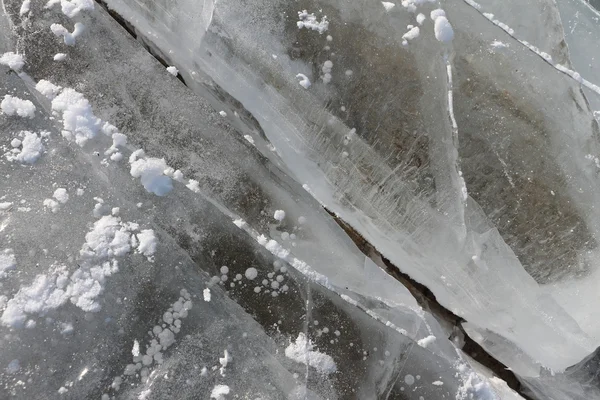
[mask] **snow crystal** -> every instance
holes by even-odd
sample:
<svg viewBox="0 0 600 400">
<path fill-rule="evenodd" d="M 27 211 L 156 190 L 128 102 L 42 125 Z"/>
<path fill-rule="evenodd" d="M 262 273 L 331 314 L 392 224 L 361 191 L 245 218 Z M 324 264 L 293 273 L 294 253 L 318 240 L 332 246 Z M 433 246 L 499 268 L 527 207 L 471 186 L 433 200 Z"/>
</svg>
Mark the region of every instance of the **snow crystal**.
<svg viewBox="0 0 600 400">
<path fill-rule="evenodd" d="M 308 365 L 316 369 L 319 373 L 326 374 L 330 374 L 337 371 L 337 367 L 332 357 L 326 354 L 313 350 L 313 345 L 303 332 L 300 332 L 295 342 L 292 342 L 285 350 L 285 356 L 299 363 L 306 364 L 308 361 Z"/>
<path fill-rule="evenodd" d="M 283 210 L 276 210 L 274 213 L 274 219 L 278 221 L 282 221 L 285 217 L 285 211 Z"/>
<path fill-rule="evenodd" d="M 38 92 L 39 92 L 47 98 L 51 100 L 55 98 L 62 88 L 59 86 L 55 85 L 48 81 L 42 79 L 37 83 L 35 87 Z"/>
<path fill-rule="evenodd" d="M 251 267 L 251 268 L 246 269 L 245 273 L 245 277 L 250 280 L 254 280 L 258 275 L 258 272 L 256 268 Z"/>
<path fill-rule="evenodd" d="M 177 68 L 173 66 L 170 66 L 166 68 L 167 72 L 174 76 L 177 76 L 179 72 Z"/>
<path fill-rule="evenodd" d="M 19 98 L 10 95 L 6 95 L 0 104 L 3 113 L 10 116 L 17 115 L 23 117 L 33 118 L 36 108 L 32 102 L 28 100 L 23 100 Z"/>
<path fill-rule="evenodd" d="M 414 376 L 410 375 L 412 374 L 407 374 L 404 378 L 405 383 L 410 386 L 410 385 L 414 384 L 415 380 Z"/>
<path fill-rule="evenodd" d="M 211 293 L 209 288 L 207 288 L 203 290 L 203 295 L 204 301 L 209 302 L 211 301 Z"/>
<path fill-rule="evenodd" d="M 14 253 L 12 249 L 6 249 L 0 253 L 0 278 L 6 277 L 8 271 L 12 270 L 16 268 L 16 259 Z"/>
<path fill-rule="evenodd" d="M 19 15 L 22 16 L 30 11 L 31 0 L 24 0 L 20 8 Z"/>
<path fill-rule="evenodd" d="M 435 19 L 435 23 L 434 30 L 436 39 L 441 42 L 448 42 L 452 41 L 454 37 L 454 33 L 453 29 L 451 25 L 445 16 L 439 16 Z"/>
<path fill-rule="evenodd" d="M 318 31 L 320 35 L 321 34 L 328 30 L 329 22 L 325 15 L 319 22 L 316 17 L 313 13 L 309 14 L 306 9 L 302 11 L 298 11 L 298 15 L 299 21 L 296 23 L 299 29 L 305 28 Z"/>
<path fill-rule="evenodd" d="M 436 337 L 432 335 L 430 335 L 425 338 L 418 340 L 417 344 L 422 347 L 426 348 L 436 340 Z"/>
<path fill-rule="evenodd" d="M 225 395 L 229 394 L 230 390 L 229 386 L 225 385 L 215 385 L 211 392 L 210 398 L 213 399 L 213 398 L 217 400 L 225 400 Z"/>
<path fill-rule="evenodd" d="M 168 167 L 164 159 L 152 158 L 143 158 L 144 154 L 143 150 L 136 150 L 130 157 L 129 161 L 131 165 L 130 174 L 136 178 L 141 178 L 142 184 L 146 190 L 159 196 L 163 196 L 170 192 L 173 188 L 172 179 L 164 174 L 165 171 Z"/>
<path fill-rule="evenodd" d="M 56 61 L 64 61 L 66 59 L 67 55 L 68 54 L 62 53 L 58 53 L 54 55 L 53 60 Z"/>
<path fill-rule="evenodd" d="M 17 72 L 23 68 L 25 62 L 23 57 L 21 54 L 17 54 L 13 52 L 5 52 L 0 57 L 0 64 L 8 66 L 11 69 Z"/>
<path fill-rule="evenodd" d="M 391 9 L 395 7 L 395 4 L 390 2 L 381 2 L 386 11 L 390 11 Z"/>
<path fill-rule="evenodd" d="M 15 148 L 11 153 L 7 153 L 6 156 L 9 161 L 18 161 L 22 163 L 31 164 L 36 162 L 44 150 L 41 139 L 37 134 L 22 130 L 23 138 L 20 145 L 21 149 Z"/>
<path fill-rule="evenodd" d="M 221 274 L 227 274 L 229 272 L 229 268 L 227 266 L 224 266 L 220 267 L 220 270 Z"/>
<path fill-rule="evenodd" d="M 63 204 L 67 202 L 69 198 L 69 196 L 65 188 L 59 188 L 54 191 L 53 196 L 56 199 L 61 203 L 63 203 Z"/>
<path fill-rule="evenodd" d="M 311 85 L 311 83 L 309 79 L 306 75 L 300 73 L 296 75 L 296 78 L 300 79 L 299 84 L 306 89 L 308 89 Z"/>
<path fill-rule="evenodd" d="M 83 24 L 79 22 L 74 24 L 74 29 L 72 33 L 67 30 L 64 26 L 60 24 L 54 23 L 50 26 L 51 31 L 58 37 L 62 36 L 65 44 L 71 46 L 75 45 L 76 39 L 79 36 L 84 32 L 85 28 Z"/>
</svg>

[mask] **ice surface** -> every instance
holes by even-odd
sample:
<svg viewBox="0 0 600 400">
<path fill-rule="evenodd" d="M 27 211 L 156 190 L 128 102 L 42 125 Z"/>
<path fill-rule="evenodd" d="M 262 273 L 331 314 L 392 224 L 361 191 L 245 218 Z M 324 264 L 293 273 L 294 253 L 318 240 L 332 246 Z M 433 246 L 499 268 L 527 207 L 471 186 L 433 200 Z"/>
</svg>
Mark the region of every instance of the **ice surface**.
<svg viewBox="0 0 600 400">
<path fill-rule="evenodd" d="M 410 291 L 363 254 L 322 205 L 401 270 L 428 287 L 443 306 L 464 320 L 463 329 L 483 348 L 514 371 L 537 397 L 598 399 L 598 390 L 589 382 L 593 361 L 585 360 L 599 346 L 595 313 L 596 251 L 600 222 L 597 211 L 598 125 L 593 116 L 593 103 L 592 73 L 575 75 L 585 56 L 568 57 L 559 10 L 549 1 L 496 3 L 449 0 L 440 5 L 427 1 L 405 1 L 393 9 L 336 2 L 298 4 L 263 0 L 244 7 L 232 1 L 162 3 L 109 0 L 106 4 L 127 21 L 136 41 L 101 8 L 89 2 L 67 2 L 42 13 L 40 4 L 33 3 L 27 16 L 19 16 L 20 2 L 5 0 L 4 5 L 11 13 L 3 19 L 1 51 L 14 51 L 2 63 L 25 74 L 6 73 L 1 89 L 36 105 L 32 120 L 1 115 L 3 148 L 0 220 L 1 250 L 15 256 L 2 283 L 4 345 L 0 361 L 8 369 L 1 382 L 15 397 L 103 396 L 162 398 L 175 391 L 183 398 L 240 396 L 275 398 L 415 398 L 516 398 L 504 384 L 456 350 L 447 329 L 420 307 Z M 165 62 L 164 66 L 148 54 L 142 43 Z M 62 51 L 69 56 L 56 64 L 53 56 Z M 13 54 L 25 54 L 24 66 Z M 140 355 L 130 352 L 137 342 Z"/>
</svg>

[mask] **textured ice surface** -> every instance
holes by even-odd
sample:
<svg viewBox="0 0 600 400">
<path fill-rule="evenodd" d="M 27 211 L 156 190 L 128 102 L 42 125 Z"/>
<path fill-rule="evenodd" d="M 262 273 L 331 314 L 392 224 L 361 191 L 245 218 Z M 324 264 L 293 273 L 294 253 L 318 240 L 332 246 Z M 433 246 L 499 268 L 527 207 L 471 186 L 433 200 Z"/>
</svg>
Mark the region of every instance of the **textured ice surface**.
<svg viewBox="0 0 600 400">
<path fill-rule="evenodd" d="M 0 304 L 7 311 L 0 361 L 8 373 L 1 376 L 3 387 L 18 397 L 117 397 L 164 398 L 175 390 L 181 398 L 239 396 L 275 398 L 415 398 L 512 398 L 516 395 L 483 370 L 475 371 L 448 339 L 449 333 L 427 312 L 423 311 L 409 291 L 362 254 L 321 205 L 351 226 L 401 270 L 430 289 L 441 304 L 465 320 L 464 330 L 491 354 L 515 371 L 538 397 L 597 399 L 588 357 L 598 345 L 593 307 L 588 307 L 596 282 L 598 129 L 590 107 L 592 92 L 583 92 L 575 75 L 559 72 L 555 63 L 571 68 L 559 14 L 550 1 L 504 3 L 449 0 L 429 19 L 422 19 L 440 6 L 429 1 L 405 1 L 393 9 L 332 1 L 302 4 L 264 0 L 242 7 L 235 1 L 164 3 L 108 1 L 108 5 L 129 22 L 140 41 L 133 40 L 102 8 L 71 1 L 43 12 L 35 2 L 26 16 L 19 16 L 20 2 L 5 0 L 0 51 L 15 51 L 3 61 L 3 90 L 36 104 L 33 119 L 0 115 L 3 149 L 0 171 L 5 180 L 0 206 L 0 233 L 17 264 L 5 271 Z M 31 162 L 19 162 L 27 135 L 31 131 L 41 143 Z M 144 42 L 186 81 L 187 89 L 139 44 Z M 284 353 L 292 342 L 306 351 L 304 363 Z M 324 374 L 315 367 L 316 357 L 336 364 L 336 372 Z M 59 64 L 52 58 L 61 51 L 69 55 Z M 25 54 L 25 66 L 13 54 Z M 525 39 L 541 51 L 522 45 Z M 21 385 L 26 378 L 40 384 Z M 26 72 L 17 76 L 8 67 Z"/>
</svg>

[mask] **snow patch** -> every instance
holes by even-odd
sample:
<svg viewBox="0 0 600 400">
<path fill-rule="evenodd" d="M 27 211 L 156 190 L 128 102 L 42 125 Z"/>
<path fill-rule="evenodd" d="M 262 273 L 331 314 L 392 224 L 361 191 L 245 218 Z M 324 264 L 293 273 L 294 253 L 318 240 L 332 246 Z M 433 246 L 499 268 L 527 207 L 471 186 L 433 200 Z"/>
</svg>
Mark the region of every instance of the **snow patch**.
<svg viewBox="0 0 600 400">
<path fill-rule="evenodd" d="M 177 76 L 179 72 L 177 68 L 173 66 L 170 66 L 166 68 L 167 72 L 174 76 Z"/>
<path fill-rule="evenodd" d="M 66 59 L 67 55 L 68 54 L 62 53 L 58 53 L 54 55 L 53 58 L 54 61 L 64 61 Z"/>
<path fill-rule="evenodd" d="M 25 63 L 24 57 L 20 54 L 17 54 L 13 52 L 5 52 L 0 57 L 0 64 L 8 66 L 11 69 L 17 72 L 21 70 Z"/>
<path fill-rule="evenodd" d="M 296 23 L 299 29 L 305 28 L 318 31 L 320 35 L 321 34 L 327 31 L 329 26 L 329 22 L 325 15 L 319 22 L 316 16 L 312 13 L 308 13 L 306 9 L 302 11 L 298 11 L 298 15 L 299 21 Z"/>
<path fill-rule="evenodd" d="M 311 85 L 311 83 L 309 79 L 306 75 L 299 73 L 296 76 L 296 78 L 300 79 L 299 83 L 303 88 L 308 89 Z"/>
<path fill-rule="evenodd" d="M 10 95 L 5 95 L 5 96 L 1 103 L 0 102 L 0 107 L 3 113 L 9 116 L 17 115 L 23 117 L 33 118 L 36 108 L 32 102 L 28 100 L 24 100 Z"/>
<path fill-rule="evenodd" d="M 84 32 L 85 28 L 83 24 L 79 22 L 74 24 L 74 29 L 72 33 L 67 30 L 64 26 L 60 24 L 54 23 L 50 26 L 51 31 L 53 32 L 55 36 L 59 37 L 63 36 L 63 40 L 66 45 L 71 46 L 75 45 L 76 39 L 78 37 Z"/>
<path fill-rule="evenodd" d="M 20 8 L 19 15 L 22 16 L 30 11 L 31 0 L 24 0 Z"/>
<path fill-rule="evenodd" d="M 145 153 L 142 149 L 136 151 L 130 156 L 129 161 L 131 166 L 130 173 L 134 178 L 140 178 L 142 184 L 147 191 L 158 196 L 163 196 L 169 193 L 173 188 L 172 179 L 164 173 L 168 168 L 168 167 L 164 159 L 152 158 L 145 158 Z"/>
<path fill-rule="evenodd" d="M 225 400 L 225 395 L 229 394 L 230 390 L 229 386 L 225 385 L 215 385 L 211 392 L 210 397 L 212 399 L 221 400 Z"/>
<path fill-rule="evenodd" d="M 0 279 L 7 277 L 7 272 L 15 269 L 17 265 L 15 256 L 13 250 L 9 248 L 4 250 L 0 254 Z"/>
<path fill-rule="evenodd" d="M 381 2 L 386 11 L 390 11 L 391 9 L 395 7 L 395 4 L 390 2 Z"/>
<path fill-rule="evenodd" d="M 6 154 L 6 158 L 10 161 L 16 161 L 27 164 L 32 164 L 36 162 L 44 151 L 44 147 L 42 143 L 41 137 L 34 133 L 27 131 L 22 131 L 23 138 L 17 146 L 13 146 L 13 148 L 10 152 Z M 17 142 L 13 140 L 12 144 L 17 144 Z"/>
<path fill-rule="evenodd" d="M 303 332 L 300 332 L 295 342 L 292 342 L 285 350 L 285 356 L 299 363 L 313 367 L 321 374 L 330 374 L 337 371 L 337 367 L 332 357 L 318 351 L 313 350 L 313 345 Z"/>
<path fill-rule="evenodd" d="M 451 25 L 445 16 L 438 16 L 435 20 L 434 30 L 436 39 L 441 42 L 446 43 L 452 41 L 454 37 L 454 33 L 453 29 Z"/>
</svg>

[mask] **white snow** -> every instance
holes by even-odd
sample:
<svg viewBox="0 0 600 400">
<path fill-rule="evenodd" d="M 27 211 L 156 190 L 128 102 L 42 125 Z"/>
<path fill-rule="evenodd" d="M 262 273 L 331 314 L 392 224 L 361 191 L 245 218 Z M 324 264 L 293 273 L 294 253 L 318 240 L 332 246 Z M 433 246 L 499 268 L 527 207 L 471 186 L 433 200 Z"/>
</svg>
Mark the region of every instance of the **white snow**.
<svg viewBox="0 0 600 400">
<path fill-rule="evenodd" d="M 12 249 L 4 249 L 0 254 L 0 279 L 7 276 L 7 272 L 16 268 L 16 259 L 14 253 Z"/>
<path fill-rule="evenodd" d="M 71 88 L 64 88 L 61 93 L 52 100 L 52 110 L 58 114 L 62 113 L 62 118 L 63 128 L 62 135 L 69 140 L 74 140 L 78 145 L 83 146 L 91 139 L 95 137 L 99 131 L 102 125 L 102 121 L 93 114 L 91 106 L 88 100 L 80 93 Z"/>
<path fill-rule="evenodd" d="M 38 92 L 39 92 L 47 98 L 51 100 L 55 98 L 62 88 L 62 87 L 55 85 L 48 81 L 42 79 L 37 83 L 35 87 Z"/>
<path fill-rule="evenodd" d="M 30 11 L 31 0 L 24 0 L 20 8 L 19 15 L 22 16 Z"/>
<path fill-rule="evenodd" d="M 79 22 L 74 24 L 74 29 L 72 33 L 67 30 L 63 25 L 54 23 L 50 27 L 51 31 L 58 37 L 62 36 L 65 44 L 71 46 L 75 45 L 76 39 L 79 36 L 84 32 L 85 28 L 83 24 Z"/>
<path fill-rule="evenodd" d="M 35 133 L 27 131 L 22 131 L 23 137 L 21 141 L 21 148 L 14 148 L 11 152 L 6 154 L 7 159 L 10 161 L 17 161 L 28 164 L 32 164 L 36 162 L 44 150 L 41 138 Z"/>
<path fill-rule="evenodd" d="M 422 25 L 426 19 L 426 16 L 424 14 L 420 13 L 416 16 L 416 20 L 419 25 Z"/>
<path fill-rule="evenodd" d="M 285 356 L 299 363 L 306 364 L 308 361 L 308 365 L 316 369 L 320 374 L 330 374 L 337 371 L 337 367 L 332 357 L 326 354 L 313 350 L 313 345 L 303 332 L 300 332 L 295 342 L 292 342 L 285 350 Z"/>
<path fill-rule="evenodd" d="M 221 400 L 225 400 L 225 395 L 229 394 L 230 390 L 229 386 L 225 385 L 215 385 L 211 392 L 210 397 L 212 399 Z"/>
<path fill-rule="evenodd" d="M 94 10 L 94 4 L 93 0 L 60 0 L 61 8 L 62 13 L 68 17 L 73 18 L 78 15 L 80 11 L 87 10 Z M 58 0 L 51 0 L 47 3 L 46 7 L 50 7 L 58 2 Z"/>
<path fill-rule="evenodd" d="M 251 267 L 245 270 L 245 277 L 250 280 L 253 280 L 258 276 L 258 272 L 256 268 Z"/>
<path fill-rule="evenodd" d="M 151 258 L 155 254 L 157 245 L 158 245 L 158 241 L 154 233 L 154 230 L 150 229 L 145 229 L 140 231 L 136 236 L 138 240 L 137 252 L 138 252 L 149 258 Z"/>
<path fill-rule="evenodd" d="M 188 184 L 185 186 L 189 189 L 196 193 L 199 193 L 200 191 L 199 183 L 198 181 L 193 179 L 189 179 Z"/>
<path fill-rule="evenodd" d="M 54 55 L 53 60 L 56 61 L 62 61 L 66 59 L 67 55 L 68 54 L 62 53 L 58 53 Z"/>
<path fill-rule="evenodd" d="M 436 340 L 436 337 L 432 335 L 430 335 L 425 338 L 418 340 L 417 344 L 422 347 L 426 348 Z"/>
<path fill-rule="evenodd" d="M 32 102 L 28 100 L 24 100 L 10 95 L 5 95 L 5 96 L 1 103 L 0 102 L 0 107 L 3 113 L 10 116 L 19 115 L 17 116 L 24 117 L 33 118 L 36 108 Z"/>
<path fill-rule="evenodd" d="M 308 13 L 306 9 L 302 11 L 298 11 L 298 15 L 299 21 L 296 23 L 299 29 L 305 28 L 318 31 L 320 35 L 321 34 L 328 30 L 329 22 L 326 16 L 322 17 L 321 21 L 318 21 L 316 16 L 312 13 Z"/>
<path fill-rule="evenodd" d="M 390 2 L 381 2 L 386 11 L 390 11 L 391 9 L 395 7 L 395 4 Z"/>
<path fill-rule="evenodd" d="M 7 373 L 12 374 L 13 374 L 19 371 L 20 367 L 20 363 L 18 359 L 13 359 L 8 365 L 6 369 Z"/>
<path fill-rule="evenodd" d="M 164 159 L 152 158 L 143 158 L 145 155 L 142 149 L 135 151 L 130 157 L 129 161 L 131 165 L 130 173 L 133 177 L 140 178 L 143 186 L 148 192 L 156 194 L 158 196 L 163 196 L 169 193 L 173 188 L 172 179 L 164 174 L 168 167 Z"/>
<path fill-rule="evenodd" d="M 300 79 L 299 84 L 306 89 L 308 89 L 311 85 L 311 83 L 309 79 L 306 75 L 299 73 L 296 76 L 296 78 Z"/>
<path fill-rule="evenodd" d="M 452 41 L 454 37 L 454 33 L 453 29 L 451 25 L 445 16 L 438 16 L 435 20 L 434 30 L 436 39 L 441 42 L 448 42 Z"/>
<path fill-rule="evenodd" d="M 66 189 L 62 188 L 59 188 L 55 190 L 53 194 L 53 197 L 61 203 L 63 203 L 63 204 L 67 202 L 69 198 L 69 196 Z"/>
<path fill-rule="evenodd" d="M 286 215 L 284 210 L 276 210 L 274 213 L 274 219 L 278 221 L 282 221 L 285 217 L 285 215 Z"/>
<path fill-rule="evenodd" d="M 222 117 L 226 117 L 227 115 L 228 114 L 224 111 L 222 109 L 219 113 Z"/>
<path fill-rule="evenodd" d="M 175 76 L 177 76 L 179 72 L 177 68 L 173 66 L 170 66 L 165 69 L 172 75 Z"/>
<path fill-rule="evenodd" d="M 415 380 L 414 376 L 410 374 L 407 374 L 404 378 L 405 383 L 410 386 L 413 384 L 414 384 Z"/>
<path fill-rule="evenodd" d="M 21 54 L 17 54 L 13 52 L 5 52 L 0 57 L 0 64 L 5 65 L 17 72 L 21 70 L 25 63 L 23 56 Z"/>
<path fill-rule="evenodd" d="M 252 136 L 247 134 L 248 135 L 244 135 L 244 137 L 249 143 L 253 145 L 255 144 L 254 140 Z"/>
<path fill-rule="evenodd" d="M 58 211 L 60 207 L 58 202 L 52 199 L 45 199 L 43 202 L 43 206 L 48 209 L 53 213 L 59 212 Z"/>
<path fill-rule="evenodd" d="M 420 34 L 420 28 L 418 27 L 413 27 L 401 37 L 403 38 L 401 39 L 408 40 L 412 40 L 417 38 Z"/>
<path fill-rule="evenodd" d="M 443 382 L 441 381 L 436 381 L 432 382 L 433 385 L 438 386 L 442 386 L 443 384 Z"/>
<path fill-rule="evenodd" d="M 228 363 L 232 361 L 232 358 L 227 349 L 225 349 L 224 352 L 224 357 L 220 358 L 219 359 L 219 363 L 221 364 L 220 373 L 223 377 L 225 374 L 226 368 L 228 364 Z"/>
<path fill-rule="evenodd" d="M 430 12 L 430 18 L 434 21 L 439 17 L 443 16 L 444 17 L 446 16 L 445 11 L 442 9 L 435 9 Z"/>
<path fill-rule="evenodd" d="M 491 43 L 491 47 L 496 48 L 506 48 L 510 45 L 501 41 L 495 40 Z"/>
<path fill-rule="evenodd" d="M 209 302 L 211 301 L 211 293 L 209 288 L 207 288 L 203 290 L 203 295 L 204 301 Z"/>
</svg>

